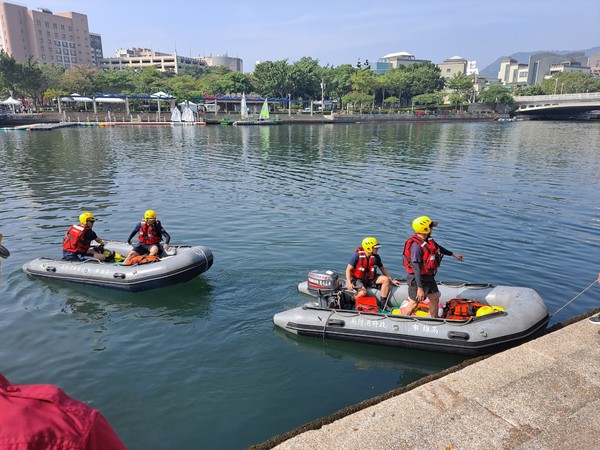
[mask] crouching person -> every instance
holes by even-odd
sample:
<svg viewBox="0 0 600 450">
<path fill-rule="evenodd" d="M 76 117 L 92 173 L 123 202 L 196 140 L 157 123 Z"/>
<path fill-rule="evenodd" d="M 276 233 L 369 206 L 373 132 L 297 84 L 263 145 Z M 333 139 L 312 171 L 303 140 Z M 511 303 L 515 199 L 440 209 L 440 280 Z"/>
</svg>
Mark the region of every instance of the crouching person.
<svg viewBox="0 0 600 450">
<path fill-rule="evenodd" d="M 151 256 L 158 256 L 164 250 L 168 250 L 170 240 L 170 236 L 162 226 L 161 222 L 157 218 L 157 213 L 153 210 L 147 210 L 144 214 L 144 219 L 136 225 L 127 240 L 129 244 L 136 234 L 138 235 L 138 242 L 133 246 L 133 250 L 128 255 L 122 265 L 127 265 L 131 264 L 132 259 L 138 256 L 146 255 Z M 164 244 L 161 243 L 164 237 Z"/>
</svg>

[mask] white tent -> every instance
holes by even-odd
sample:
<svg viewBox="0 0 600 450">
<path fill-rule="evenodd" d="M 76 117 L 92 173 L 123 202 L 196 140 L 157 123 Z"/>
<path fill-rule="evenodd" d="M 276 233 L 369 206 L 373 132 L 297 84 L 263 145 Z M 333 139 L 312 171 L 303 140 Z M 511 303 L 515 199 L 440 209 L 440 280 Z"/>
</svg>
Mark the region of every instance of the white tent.
<svg viewBox="0 0 600 450">
<path fill-rule="evenodd" d="M 21 105 L 23 103 L 19 100 L 15 99 L 11 96 L 9 96 L 9 98 L 1 102 L 0 103 L 4 105 L 8 105 L 15 106 Z"/>
<path fill-rule="evenodd" d="M 84 103 L 93 102 L 94 100 L 88 97 L 82 96 L 80 94 L 74 93 L 67 97 L 62 97 L 60 100 L 64 102 L 82 102 Z"/>
<path fill-rule="evenodd" d="M 161 110 L 160 103 L 161 99 L 166 100 L 167 100 L 175 98 L 164 92 L 160 91 L 158 92 L 150 95 L 151 98 L 156 99 L 157 99 L 158 103 L 158 116 L 160 122 Z"/>
<path fill-rule="evenodd" d="M 0 103 L 0 104 L 10 106 L 11 109 L 14 113 L 15 109 L 15 106 L 19 106 L 22 105 L 22 102 L 16 99 L 15 99 L 11 96 L 9 96 L 9 98 L 1 102 Z"/>
</svg>

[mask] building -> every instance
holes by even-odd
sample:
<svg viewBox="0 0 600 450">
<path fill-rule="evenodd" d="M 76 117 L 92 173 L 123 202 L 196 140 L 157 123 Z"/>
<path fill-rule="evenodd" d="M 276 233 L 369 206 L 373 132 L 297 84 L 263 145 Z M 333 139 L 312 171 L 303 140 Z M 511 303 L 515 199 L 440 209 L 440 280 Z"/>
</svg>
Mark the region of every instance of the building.
<svg viewBox="0 0 600 450">
<path fill-rule="evenodd" d="M 527 84 L 528 74 L 528 65 L 518 63 L 517 60 L 510 58 L 506 58 L 501 62 L 498 74 L 498 78 L 502 84 L 506 86 L 513 85 L 523 85 Z"/>
<path fill-rule="evenodd" d="M 600 78 L 600 54 L 593 54 L 589 57 L 588 62 L 588 67 L 590 67 L 591 74 L 596 78 Z"/>
<path fill-rule="evenodd" d="M 568 61 L 572 63 L 578 63 L 582 66 L 586 66 L 587 62 L 587 58 L 583 52 L 576 52 L 563 55 L 548 52 L 532 54 L 529 59 L 527 84 L 530 85 L 540 84 L 546 77 L 550 75 L 550 67 L 563 64 L 563 62 Z"/>
<path fill-rule="evenodd" d="M 76 65 L 94 66 L 95 64 L 91 46 L 87 15 L 74 12 L 53 13 L 49 9 L 41 8 L 30 10 L 23 6 L 4 2 L 0 2 L 0 48 L 10 55 L 18 62 L 25 63 L 32 57 L 41 64 L 54 65 L 60 65 L 66 68 Z"/>
<path fill-rule="evenodd" d="M 243 63 L 242 59 L 238 58 L 230 57 L 226 53 L 225 55 L 209 56 L 202 56 L 198 58 L 205 61 L 206 65 L 211 67 L 218 66 L 223 66 L 228 68 L 232 71 L 243 73 Z"/>
<path fill-rule="evenodd" d="M 558 64 L 551 65 L 549 69 L 549 78 L 556 74 L 560 73 L 575 72 L 581 72 L 587 74 L 591 74 L 591 68 L 587 66 L 581 64 L 580 62 L 568 60 Z"/>
<path fill-rule="evenodd" d="M 206 67 L 206 62 L 199 58 L 184 57 L 176 54 L 170 54 L 158 52 L 144 48 L 130 48 L 126 49 L 121 49 L 117 50 L 115 58 L 104 58 L 99 62 L 102 69 L 114 70 L 137 69 L 142 69 L 150 67 L 154 67 L 161 72 L 170 72 L 178 74 L 185 68 Z"/>
<path fill-rule="evenodd" d="M 375 70 L 377 74 L 384 73 L 392 69 L 395 69 L 401 66 L 408 66 L 413 64 L 422 63 L 430 63 L 431 61 L 427 60 L 423 60 L 417 59 L 412 55 L 406 52 L 397 52 L 395 53 L 390 53 L 378 59 L 378 61 L 373 68 L 374 72 Z"/>
<path fill-rule="evenodd" d="M 467 60 L 459 56 L 455 56 L 445 60 L 441 63 L 437 65 L 441 72 L 441 76 L 446 79 L 450 79 L 456 74 L 466 74 L 469 63 Z"/>
<path fill-rule="evenodd" d="M 94 33 L 90 33 L 90 43 L 92 60 L 95 67 L 100 67 L 100 63 L 103 58 L 102 40 L 101 35 Z"/>
</svg>

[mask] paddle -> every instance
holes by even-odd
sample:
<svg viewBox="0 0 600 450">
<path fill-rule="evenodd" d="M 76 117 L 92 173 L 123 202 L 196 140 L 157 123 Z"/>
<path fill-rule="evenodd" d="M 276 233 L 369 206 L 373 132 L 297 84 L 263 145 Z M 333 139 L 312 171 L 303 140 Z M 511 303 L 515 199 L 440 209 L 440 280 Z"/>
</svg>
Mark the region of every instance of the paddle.
<svg viewBox="0 0 600 450">
<path fill-rule="evenodd" d="M 3 239 L 3 235 L 1 233 L 0 235 L 0 257 L 4 258 L 5 259 L 9 257 L 10 255 L 10 253 L 8 249 L 1 244 Z"/>
</svg>

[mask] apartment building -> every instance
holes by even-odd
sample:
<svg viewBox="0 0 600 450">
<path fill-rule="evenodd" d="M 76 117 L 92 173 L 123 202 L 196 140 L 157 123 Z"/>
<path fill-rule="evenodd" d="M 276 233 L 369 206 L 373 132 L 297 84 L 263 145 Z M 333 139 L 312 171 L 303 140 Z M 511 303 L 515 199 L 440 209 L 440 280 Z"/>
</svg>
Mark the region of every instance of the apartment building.
<svg viewBox="0 0 600 450">
<path fill-rule="evenodd" d="M 95 66 L 92 53 L 87 16 L 76 12 L 70 12 L 54 13 L 48 9 L 42 8 L 31 10 L 23 6 L 5 2 L 0 2 L 0 48 L 20 62 L 26 62 L 31 56 L 41 64 L 60 65 L 66 68 L 76 65 Z"/>
</svg>

